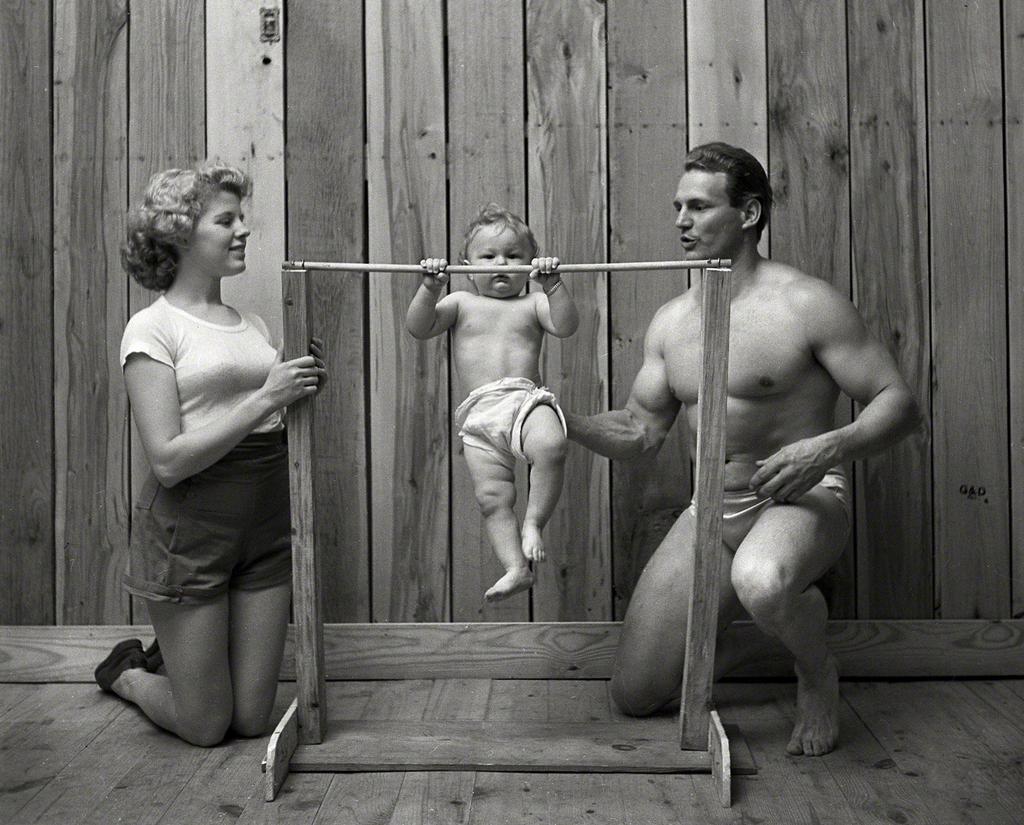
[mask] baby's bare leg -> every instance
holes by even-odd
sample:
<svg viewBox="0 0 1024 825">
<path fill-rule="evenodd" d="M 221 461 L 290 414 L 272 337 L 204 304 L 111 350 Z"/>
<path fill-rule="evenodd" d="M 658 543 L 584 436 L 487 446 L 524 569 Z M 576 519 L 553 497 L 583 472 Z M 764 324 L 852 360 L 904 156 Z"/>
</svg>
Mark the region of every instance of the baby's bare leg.
<svg viewBox="0 0 1024 825">
<path fill-rule="evenodd" d="M 552 407 L 545 405 L 534 408 L 523 424 L 523 450 L 531 465 L 528 505 L 522 529 L 522 546 L 525 557 L 537 561 L 544 560 L 545 552 L 541 533 L 551 516 L 560 496 L 563 480 L 567 444 L 560 420 Z"/>
<path fill-rule="evenodd" d="M 484 594 L 487 600 L 497 600 L 505 598 L 532 586 L 534 578 L 523 552 L 518 523 L 513 509 L 516 499 L 515 479 L 513 469 L 507 466 L 496 456 L 485 450 L 466 444 L 464 448 L 466 461 L 473 481 L 477 501 L 484 519 L 485 527 L 495 553 L 507 572 Z"/>
</svg>

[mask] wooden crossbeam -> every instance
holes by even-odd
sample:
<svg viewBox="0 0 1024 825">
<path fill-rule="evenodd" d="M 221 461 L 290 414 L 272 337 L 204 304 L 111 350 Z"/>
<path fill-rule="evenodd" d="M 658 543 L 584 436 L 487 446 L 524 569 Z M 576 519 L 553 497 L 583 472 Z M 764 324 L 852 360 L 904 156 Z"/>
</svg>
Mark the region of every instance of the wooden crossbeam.
<svg viewBox="0 0 1024 825">
<path fill-rule="evenodd" d="M 297 747 L 289 764 L 293 772 L 425 771 L 443 771 L 639 773 L 713 773 L 714 758 L 710 750 L 683 751 L 665 734 L 665 725 L 649 726 L 639 722 L 380 721 L 331 719 L 329 733 L 322 744 Z M 745 741 L 737 735 L 732 742 L 733 773 L 756 773 L 756 767 Z"/>
<path fill-rule="evenodd" d="M 332 623 L 323 625 L 325 678 L 334 681 L 401 679 L 484 678 L 497 679 L 610 679 L 621 634 L 621 622 L 523 622 L 519 623 Z M 977 619 L 921 620 L 830 620 L 827 626 L 827 644 L 837 659 L 843 678 L 891 679 L 898 678 L 1024 677 L 1024 619 L 995 620 Z M 154 631 L 147 625 L 0 626 L 0 683 L 93 682 L 93 669 L 116 642 L 132 637 L 150 640 Z M 793 677 L 793 657 L 778 640 L 767 637 L 749 621 L 733 623 L 727 632 L 733 644 L 745 651 L 744 663 L 729 676 L 756 679 Z M 295 680 L 296 635 L 292 626 L 287 636 L 281 680 Z"/>
</svg>

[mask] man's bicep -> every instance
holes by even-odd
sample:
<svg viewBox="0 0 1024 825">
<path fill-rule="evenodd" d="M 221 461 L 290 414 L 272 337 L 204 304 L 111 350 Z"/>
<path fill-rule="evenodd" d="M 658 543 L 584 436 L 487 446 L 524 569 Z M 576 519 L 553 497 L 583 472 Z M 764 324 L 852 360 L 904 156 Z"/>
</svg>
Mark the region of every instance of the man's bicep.
<svg viewBox="0 0 1024 825">
<path fill-rule="evenodd" d="M 866 404 L 882 390 L 894 383 L 905 384 L 893 357 L 868 329 L 858 312 L 851 304 L 837 312 L 834 320 L 822 334 L 815 347 L 815 355 L 842 391 L 859 403 Z"/>
<path fill-rule="evenodd" d="M 668 432 L 678 414 L 681 404 L 673 393 L 668 381 L 665 362 L 657 352 L 648 348 L 643 364 L 633 384 L 626 408 L 637 420 L 643 426 L 649 440 L 660 442 Z"/>
</svg>

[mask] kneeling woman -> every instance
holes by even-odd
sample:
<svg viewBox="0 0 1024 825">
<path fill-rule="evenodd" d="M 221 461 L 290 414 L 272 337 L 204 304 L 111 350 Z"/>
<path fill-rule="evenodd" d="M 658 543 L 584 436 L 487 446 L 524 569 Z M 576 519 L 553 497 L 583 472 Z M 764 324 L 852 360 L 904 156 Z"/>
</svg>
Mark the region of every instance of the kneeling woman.
<svg viewBox="0 0 1024 825">
<path fill-rule="evenodd" d="M 221 280 L 244 271 L 247 230 L 241 205 L 251 186 L 243 172 L 229 166 L 208 166 L 197 170 L 167 170 L 152 177 L 141 205 L 130 213 L 122 265 L 143 287 L 163 293 L 152 305 L 131 317 L 119 350 L 134 421 L 152 471 L 134 510 L 130 570 L 124 581 L 127 591 L 146 600 L 158 642 L 145 651 L 137 638 L 119 643 L 95 671 L 98 685 L 137 705 L 156 724 L 199 746 L 220 743 L 229 729 L 244 737 L 265 734 L 273 708 L 289 612 L 291 569 L 288 475 L 283 412 L 288 404 L 316 393 L 326 375 L 319 342 L 310 343 L 311 355 L 283 362 L 262 319 L 222 303 Z"/>
</svg>

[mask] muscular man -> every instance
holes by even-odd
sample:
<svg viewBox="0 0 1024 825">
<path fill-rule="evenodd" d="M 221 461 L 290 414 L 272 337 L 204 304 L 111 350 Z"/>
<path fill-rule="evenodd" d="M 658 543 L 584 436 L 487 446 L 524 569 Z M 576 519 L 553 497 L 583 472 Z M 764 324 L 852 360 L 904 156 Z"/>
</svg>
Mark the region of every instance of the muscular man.
<svg viewBox="0 0 1024 825">
<path fill-rule="evenodd" d="M 870 335 L 852 303 L 826 282 L 759 255 L 757 242 L 770 216 L 772 194 L 764 167 L 745 150 L 716 142 L 693 149 L 687 156 L 673 206 L 687 259 L 732 258 L 732 283 L 720 631 L 745 610 L 761 629 L 778 638 L 793 653 L 798 684 L 796 724 L 786 750 L 792 754 L 820 755 L 834 749 L 838 734 L 838 674 L 836 662 L 826 646 L 827 603 L 815 583 L 835 564 L 844 547 L 852 519 L 849 489 L 840 464 L 881 451 L 916 428 L 919 416 L 915 401 L 889 353 Z M 700 356 L 700 288 L 699 284 L 659 308 L 646 334 L 643 361 L 625 408 L 593 416 L 567 415 L 570 438 L 603 455 L 619 460 L 656 452 L 682 408 L 695 435 Z M 614 701 L 628 714 L 649 715 L 678 697 L 682 675 L 695 524 L 692 507 L 679 517 L 643 571 L 628 607 L 612 681 Z M 833 413 L 840 389 L 864 407 L 854 423 L 836 428 Z M 727 636 L 719 646 L 715 673 L 720 676 L 743 660 L 743 652 L 729 647 Z"/>
</svg>

